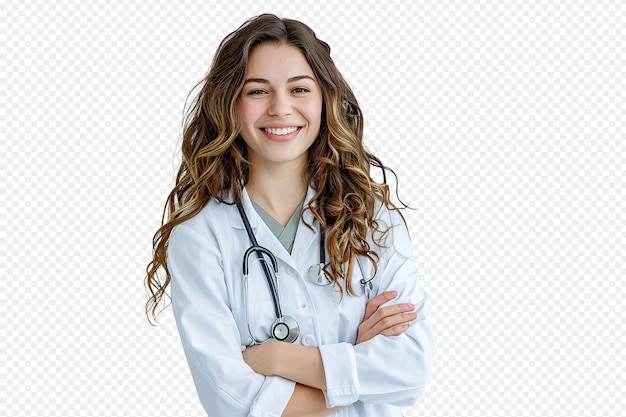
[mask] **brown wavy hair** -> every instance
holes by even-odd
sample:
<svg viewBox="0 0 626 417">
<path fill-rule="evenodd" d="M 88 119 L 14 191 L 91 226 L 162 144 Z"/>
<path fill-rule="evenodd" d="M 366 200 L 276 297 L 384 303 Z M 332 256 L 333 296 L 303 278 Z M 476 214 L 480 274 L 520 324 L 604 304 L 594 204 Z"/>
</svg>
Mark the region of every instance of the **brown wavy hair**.
<svg viewBox="0 0 626 417">
<path fill-rule="evenodd" d="M 219 46 L 208 74 L 198 85 L 202 88 L 186 111 L 182 141 L 182 161 L 177 174 L 174 188 L 169 194 L 163 211 L 162 224 L 153 239 L 153 258 L 147 267 L 146 285 L 150 297 L 145 306 L 148 317 L 156 320 L 158 306 L 164 297 L 168 297 L 166 290 L 171 279 L 166 256 L 169 237 L 174 227 L 196 215 L 213 198 L 225 204 L 233 204 L 242 198 L 243 187 L 248 179 L 249 168 L 245 143 L 240 136 L 241 124 L 239 98 L 250 53 L 256 47 L 265 42 L 284 43 L 297 47 L 301 51 L 314 73 L 322 91 L 323 102 L 320 132 L 308 152 L 308 170 L 305 174 L 315 193 L 308 208 L 327 234 L 326 245 L 329 261 L 325 268 L 330 280 L 351 295 L 355 294 L 350 279 L 356 257 L 361 256 L 370 260 L 376 269 L 378 256 L 368 242 L 368 235 L 373 238 L 376 231 L 381 239 L 386 232 L 376 220 L 377 203 L 382 203 L 390 209 L 399 210 L 391 201 L 386 172 L 392 172 L 377 157 L 365 150 L 363 143 L 363 117 L 356 98 L 331 58 L 329 45 L 318 38 L 309 27 L 298 21 L 265 14 L 251 19 L 226 37 Z M 382 170 L 382 183 L 375 182 L 369 174 L 372 167 Z M 231 200 L 225 201 L 225 190 L 230 191 Z M 165 277 L 158 276 L 162 267 Z"/>
</svg>

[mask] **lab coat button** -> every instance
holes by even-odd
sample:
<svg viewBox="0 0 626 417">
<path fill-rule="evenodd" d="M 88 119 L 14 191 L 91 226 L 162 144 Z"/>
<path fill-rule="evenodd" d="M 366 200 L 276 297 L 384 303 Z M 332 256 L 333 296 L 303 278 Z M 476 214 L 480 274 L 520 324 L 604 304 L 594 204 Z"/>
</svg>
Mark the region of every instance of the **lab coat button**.
<svg viewBox="0 0 626 417">
<path fill-rule="evenodd" d="M 302 342 L 304 346 L 313 346 L 315 343 L 315 339 L 312 335 L 308 334 L 303 336 Z"/>
</svg>

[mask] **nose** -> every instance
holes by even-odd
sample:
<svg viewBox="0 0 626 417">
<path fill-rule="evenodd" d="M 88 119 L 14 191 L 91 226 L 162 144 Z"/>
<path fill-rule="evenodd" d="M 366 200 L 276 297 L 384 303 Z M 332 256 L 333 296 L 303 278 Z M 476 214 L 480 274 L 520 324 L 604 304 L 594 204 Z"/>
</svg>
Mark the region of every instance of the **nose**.
<svg viewBox="0 0 626 417">
<path fill-rule="evenodd" d="M 292 106 L 291 99 L 288 94 L 282 93 L 274 93 L 269 104 L 268 111 L 268 115 L 273 116 L 281 116 L 290 115 L 292 112 Z"/>
</svg>

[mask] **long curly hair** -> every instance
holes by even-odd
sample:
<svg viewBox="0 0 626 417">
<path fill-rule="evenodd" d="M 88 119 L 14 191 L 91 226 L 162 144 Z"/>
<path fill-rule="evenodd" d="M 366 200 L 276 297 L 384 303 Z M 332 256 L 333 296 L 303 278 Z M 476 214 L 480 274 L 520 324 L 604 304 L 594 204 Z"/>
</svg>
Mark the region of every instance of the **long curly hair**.
<svg viewBox="0 0 626 417">
<path fill-rule="evenodd" d="M 305 174 L 307 181 L 316 192 L 308 208 L 327 235 L 326 248 L 329 259 L 325 269 L 330 280 L 351 295 L 355 294 L 350 278 L 357 255 L 371 260 L 376 271 L 378 255 L 368 242 L 377 232 L 380 240 L 386 232 L 376 220 L 377 203 L 381 203 L 393 210 L 399 210 L 391 201 L 386 173 L 391 171 L 379 159 L 363 147 L 363 117 L 356 98 L 331 58 L 329 45 L 318 38 L 308 26 L 296 20 L 282 19 L 268 13 L 251 19 L 226 37 L 219 46 L 208 74 L 198 85 L 202 88 L 186 111 L 182 141 L 182 160 L 176 177 L 175 186 L 169 194 L 163 211 L 162 224 L 153 239 L 153 258 L 146 268 L 146 286 L 150 295 L 145 307 L 149 319 L 157 319 L 159 303 L 168 295 L 166 291 L 171 279 L 166 255 L 169 238 L 173 228 L 194 216 L 213 198 L 223 203 L 232 204 L 241 200 L 244 186 L 248 180 L 249 167 L 245 143 L 240 135 L 241 117 L 239 98 L 250 53 L 256 47 L 265 42 L 284 43 L 297 47 L 301 51 L 314 73 L 322 91 L 323 104 L 320 132 L 308 152 L 308 170 Z M 369 173 L 372 167 L 381 169 L 383 182 L 375 182 Z M 225 190 L 230 191 L 231 200 L 224 201 Z M 165 276 L 158 276 L 162 268 Z"/>
</svg>

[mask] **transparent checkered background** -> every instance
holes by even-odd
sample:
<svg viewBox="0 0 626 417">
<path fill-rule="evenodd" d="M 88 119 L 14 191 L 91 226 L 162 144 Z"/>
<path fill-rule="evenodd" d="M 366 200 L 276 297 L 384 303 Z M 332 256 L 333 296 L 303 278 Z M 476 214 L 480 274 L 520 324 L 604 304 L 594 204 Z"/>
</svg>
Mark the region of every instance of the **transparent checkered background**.
<svg viewBox="0 0 626 417">
<path fill-rule="evenodd" d="M 404 413 L 410 416 L 622 416 L 625 411 L 624 369 L 625 217 L 625 8 L 621 1 L 330 1 L 288 2 L 176 1 L 62 1 L 0 0 L 0 416 L 203 416 L 169 309 L 164 312 L 160 327 L 150 327 L 143 314 L 143 271 L 151 256 L 151 239 L 159 224 L 163 201 L 173 182 L 183 105 L 188 91 L 204 76 L 219 40 L 251 16 L 267 11 L 305 21 L 333 47 L 333 56 L 364 106 L 368 144 L 399 174 L 401 195 L 416 209 L 408 214 L 423 286 L 430 292 L 438 349 L 432 380 L 424 399 Z"/>
</svg>

